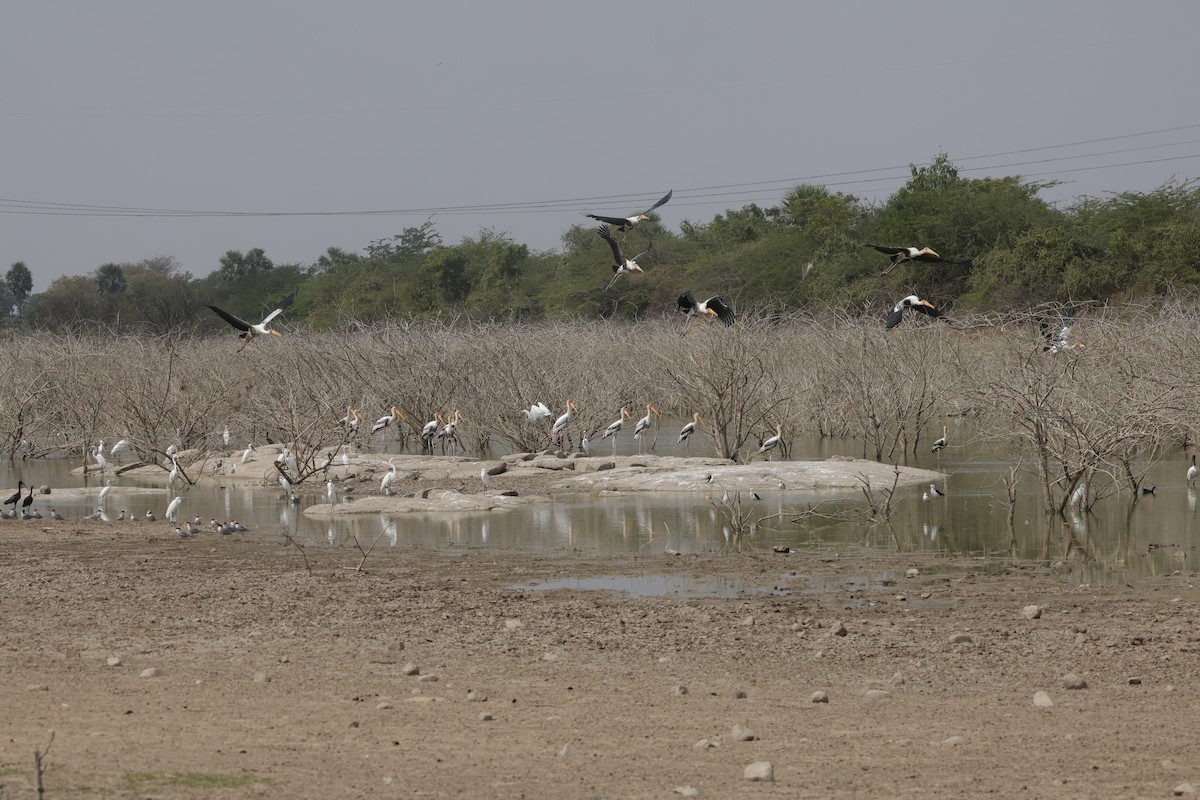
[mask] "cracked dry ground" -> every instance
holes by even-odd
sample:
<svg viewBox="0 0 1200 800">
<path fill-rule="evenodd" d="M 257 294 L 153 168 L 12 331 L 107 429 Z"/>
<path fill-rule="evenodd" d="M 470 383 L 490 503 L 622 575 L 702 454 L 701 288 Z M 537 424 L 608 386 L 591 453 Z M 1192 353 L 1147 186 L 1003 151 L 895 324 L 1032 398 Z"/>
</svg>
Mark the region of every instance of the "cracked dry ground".
<svg viewBox="0 0 1200 800">
<path fill-rule="evenodd" d="M 357 573 L 358 550 L 306 548 L 311 573 L 297 552 L 272 535 L 181 540 L 93 523 L 61 523 L 50 528 L 10 522 L 0 530 L 0 799 L 34 797 L 33 751 L 55 734 L 45 775 L 46 797 L 329 797 L 663 798 L 689 786 L 701 797 L 963 797 L 984 795 L 1063 798 L 1164 797 L 1183 781 L 1200 784 L 1196 728 L 1200 632 L 1194 574 L 1170 575 L 1129 585 L 1083 586 L 1061 568 L 828 548 L 781 554 L 609 557 L 570 551 L 542 554 L 459 548 L 374 550 Z M 734 597 L 633 597 L 613 592 L 514 589 L 552 579 L 612 575 L 695 575 L 744 590 Z M 772 762 L 774 783 L 746 782 L 742 769 L 754 761 Z M 1089 688 L 1068 692 L 1061 682 L 1068 671 L 1083 675 Z M 748 727 L 756 739 L 733 742 L 733 725 Z M 1055 706 L 1034 707 L 1037 690 L 1047 691 Z M 1022 616 L 1029 603 L 1044 607 L 1039 620 Z M 828 692 L 828 704 L 810 701 L 815 691 Z M 871 688 L 891 694 L 868 700 Z"/>
</svg>

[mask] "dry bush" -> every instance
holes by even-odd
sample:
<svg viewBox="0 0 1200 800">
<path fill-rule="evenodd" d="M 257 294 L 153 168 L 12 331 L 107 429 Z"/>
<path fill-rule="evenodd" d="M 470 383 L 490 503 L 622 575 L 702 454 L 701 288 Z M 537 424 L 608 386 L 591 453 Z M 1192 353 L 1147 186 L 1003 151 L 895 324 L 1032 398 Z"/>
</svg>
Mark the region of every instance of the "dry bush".
<svg viewBox="0 0 1200 800">
<path fill-rule="evenodd" d="M 568 445 L 601 430 L 627 405 L 637 418 L 651 401 L 668 417 L 701 412 L 716 455 L 744 459 L 780 423 L 796 432 L 857 437 L 867 454 L 895 461 L 941 434 L 938 419 L 950 413 L 976 416 L 983 431 L 1041 474 L 1047 506 L 1061 508 L 1081 484 L 1090 502 L 1118 488 L 1138 486 L 1147 468 L 1173 448 L 1194 441 L 1200 398 L 1200 377 L 1193 365 L 1200 342 L 1200 313 L 1192 306 L 1170 303 L 1152 308 L 1086 309 L 1077 318 L 1075 335 L 1086 348 L 1046 356 L 1034 314 L 909 321 L 886 333 L 877 320 L 827 314 L 819 318 L 744 315 L 733 328 L 673 318 L 624 323 L 578 321 L 525 325 L 462 322 L 383 325 L 339 333 L 300 333 L 252 344 L 239 354 L 234 340 L 191 337 L 125 337 L 100 333 L 15 336 L 0 354 L 0 376 L 11 388 L 0 401 L 1 445 L 11 454 L 83 454 L 100 440 L 130 439 L 138 455 L 169 467 L 161 453 L 180 435 L 201 452 L 241 450 L 247 441 L 287 442 L 304 477 L 315 474 L 350 437 L 337 422 L 351 403 L 368 417 L 353 442 L 370 449 L 414 448 L 418 429 L 437 411 L 464 414 L 461 432 L 468 449 L 483 455 L 492 446 L 528 451 L 549 446 L 548 421 L 531 426 L 520 412 L 540 400 L 557 416 L 571 399 L 578 405 Z M 405 419 L 371 437 L 370 424 L 395 404 Z M 233 435 L 227 450 L 220 439 L 226 424 Z"/>
</svg>

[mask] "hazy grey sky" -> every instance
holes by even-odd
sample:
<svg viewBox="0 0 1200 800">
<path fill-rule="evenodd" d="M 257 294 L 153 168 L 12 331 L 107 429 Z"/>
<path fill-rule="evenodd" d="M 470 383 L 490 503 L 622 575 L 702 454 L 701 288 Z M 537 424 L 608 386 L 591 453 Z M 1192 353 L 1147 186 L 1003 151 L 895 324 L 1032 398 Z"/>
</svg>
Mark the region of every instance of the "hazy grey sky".
<svg viewBox="0 0 1200 800">
<path fill-rule="evenodd" d="M 1170 178 L 1200 175 L 1200 2 L 1133 3 L 1042 0 L 800 3 L 790 0 L 733 3 L 403 2 L 261 2 L 257 0 L 46 2 L 6 6 L 0 37 L 3 162 L 0 202 L 0 267 L 26 260 L 40 292 L 58 275 L 88 273 L 101 264 L 172 254 L 197 277 L 211 273 L 224 250 L 263 247 L 274 262 L 312 263 L 329 245 L 355 251 L 432 215 L 343 213 L 439 208 L 431 217 L 447 243 L 491 227 L 537 249 L 554 248 L 583 210 L 622 215 L 641 210 L 671 187 L 676 197 L 659 211 L 669 228 L 751 202 L 774 204 L 789 187 L 804 180 L 862 196 L 883 198 L 904 182 L 908 165 L 945 150 L 970 176 L 1020 174 L 1066 182 L 1043 195 L 1051 200 L 1157 187 Z M 151 216 L 114 216 L 67 205 L 150 209 Z M 252 212 L 274 216 L 166 216 L 163 211 Z"/>
</svg>

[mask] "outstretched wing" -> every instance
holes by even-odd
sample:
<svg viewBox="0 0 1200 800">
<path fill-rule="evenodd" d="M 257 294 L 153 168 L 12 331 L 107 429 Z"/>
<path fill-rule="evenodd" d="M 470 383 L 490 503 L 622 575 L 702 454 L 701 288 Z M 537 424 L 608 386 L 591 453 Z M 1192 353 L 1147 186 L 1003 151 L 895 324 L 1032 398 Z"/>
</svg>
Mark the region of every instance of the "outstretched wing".
<svg viewBox="0 0 1200 800">
<path fill-rule="evenodd" d="M 656 209 L 668 202 L 671 198 L 673 194 L 673 188 L 664 196 L 643 213 L 647 215 Z"/>
<path fill-rule="evenodd" d="M 617 266 L 623 265 L 625 261 L 619 244 L 606 226 L 601 226 L 596 230 L 599 235 L 608 242 L 611 249 Z"/>
<path fill-rule="evenodd" d="M 715 312 L 718 318 L 727 327 L 732 326 L 735 321 L 735 315 L 733 309 L 728 306 L 719 296 L 714 296 L 705 301 L 706 307 Z"/>
<path fill-rule="evenodd" d="M 234 327 L 243 331 L 247 331 L 252 327 L 250 323 L 220 308 L 212 305 L 207 306 Z"/>
<path fill-rule="evenodd" d="M 645 250 L 635 255 L 632 260 L 635 263 L 639 263 L 642 258 L 646 256 L 651 252 L 652 248 L 652 242 L 650 242 Z"/>
<path fill-rule="evenodd" d="M 584 215 L 586 216 L 609 225 L 618 226 L 628 226 L 629 222 L 627 218 L 620 218 L 589 214 Z"/>
<path fill-rule="evenodd" d="M 893 255 L 901 253 L 906 253 L 909 249 L 906 247 L 898 247 L 882 246 L 875 244 L 865 244 L 865 246 L 872 248 L 882 253 Z"/>
<path fill-rule="evenodd" d="M 261 325 L 265 326 L 292 304 L 295 300 L 297 295 L 297 290 L 294 290 L 290 295 L 280 302 L 274 310 L 263 319 Z"/>
<path fill-rule="evenodd" d="M 940 317 L 942 313 L 941 311 L 926 300 L 921 300 L 921 301 L 911 306 L 912 309 L 918 312 L 934 318 Z"/>
</svg>

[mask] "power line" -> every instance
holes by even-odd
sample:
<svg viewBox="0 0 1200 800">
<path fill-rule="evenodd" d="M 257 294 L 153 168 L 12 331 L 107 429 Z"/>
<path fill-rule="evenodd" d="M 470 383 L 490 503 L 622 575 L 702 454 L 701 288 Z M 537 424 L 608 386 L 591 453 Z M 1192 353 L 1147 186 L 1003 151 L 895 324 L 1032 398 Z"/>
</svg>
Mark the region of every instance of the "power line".
<svg viewBox="0 0 1200 800">
<path fill-rule="evenodd" d="M 590 209 L 593 204 L 616 203 L 632 206 L 658 197 L 658 191 L 649 193 L 594 196 L 545 200 L 386 209 L 309 211 L 239 211 L 140 207 L 9 199 L 0 198 L 0 214 L 16 214 L 40 216 L 224 218 L 391 216 L 543 213 Z M 901 185 L 910 178 L 910 165 L 895 166 L 816 174 L 791 178 L 696 187 L 677 190 L 675 206 L 715 205 L 737 198 L 769 192 L 777 193 L 798 184 L 818 182 L 827 187 L 858 186 L 874 184 Z M 1182 126 L 957 158 L 954 163 L 1067 148 L 1200 128 L 1200 123 Z M 960 172 L 979 172 L 1053 163 L 1191 144 L 1200 140 L 1193 139 L 1089 153 L 1057 156 L 1048 158 L 975 167 L 961 167 Z M 1177 156 L 1041 172 L 1026 177 L 1073 173 L 1196 158 L 1199 154 Z M 860 177 L 898 170 L 904 173 Z M 929 166 L 929 161 L 911 166 Z"/>
</svg>

